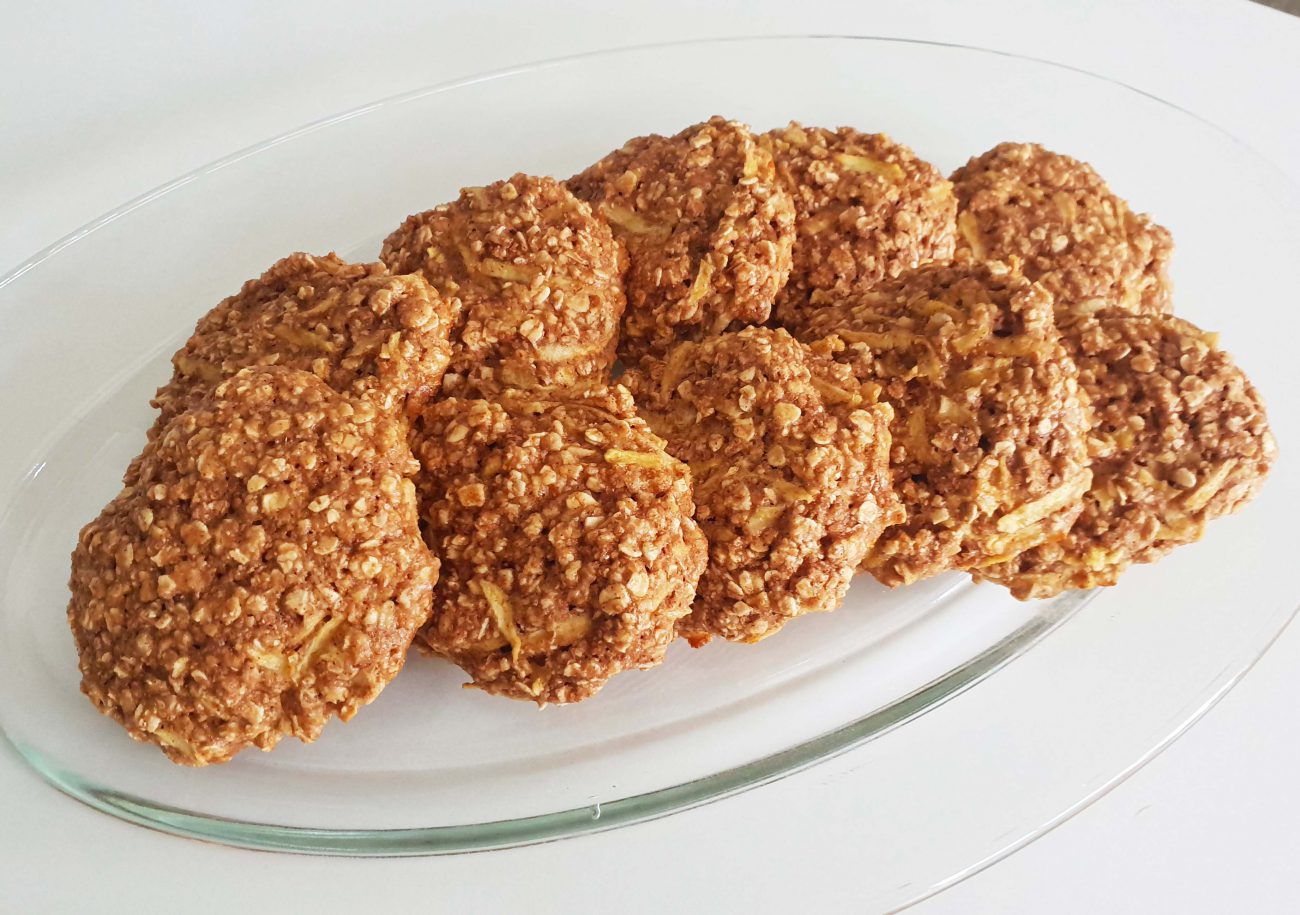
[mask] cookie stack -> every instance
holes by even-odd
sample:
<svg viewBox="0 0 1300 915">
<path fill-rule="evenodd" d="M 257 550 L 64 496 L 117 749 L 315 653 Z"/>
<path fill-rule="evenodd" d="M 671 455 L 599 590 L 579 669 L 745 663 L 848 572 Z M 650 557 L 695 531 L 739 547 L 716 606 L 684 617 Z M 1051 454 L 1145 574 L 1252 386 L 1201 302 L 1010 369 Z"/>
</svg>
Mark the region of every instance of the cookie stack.
<svg viewBox="0 0 1300 915">
<path fill-rule="evenodd" d="M 83 690 L 100 710 L 187 766 L 226 761 L 248 745 L 270 750 L 285 734 L 311 742 L 330 718 L 349 719 L 399 673 L 412 643 L 461 667 L 479 689 L 544 705 L 587 699 L 618 672 L 661 664 L 672 640 L 757 642 L 804 613 L 835 610 L 859 570 L 892 588 L 951 570 L 1001 584 L 1022 599 L 1115 583 L 1122 570 L 1199 538 L 1207 520 L 1236 510 L 1256 494 L 1276 454 L 1259 395 L 1211 335 L 1172 315 L 1169 232 L 1129 208 L 1088 165 L 1031 144 L 1000 144 L 950 177 L 885 135 L 791 125 L 764 134 L 716 117 L 671 136 L 640 136 L 565 182 L 519 174 L 407 218 L 369 265 L 294 253 L 202 317 L 153 402 L 159 414 L 117 497 L 81 533 L 73 558 L 68 616 L 79 651 Z"/>
</svg>

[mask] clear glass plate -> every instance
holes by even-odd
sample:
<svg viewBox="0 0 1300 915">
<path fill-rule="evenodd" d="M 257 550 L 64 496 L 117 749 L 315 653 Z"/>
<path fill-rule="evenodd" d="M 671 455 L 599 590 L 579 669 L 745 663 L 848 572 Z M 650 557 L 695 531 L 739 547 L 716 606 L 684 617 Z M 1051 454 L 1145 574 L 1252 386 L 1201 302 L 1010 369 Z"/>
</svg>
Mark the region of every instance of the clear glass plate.
<svg viewBox="0 0 1300 915">
<path fill-rule="evenodd" d="M 1275 169 L 1216 128 L 1145 94 L 1075 70 L 976 49 L 878 39 L 783 38 L 712 41 L 616 51 L 544 63 L 393 98 L 293 132 L 188 175 L 99 219 L 0 279 L 0 668 L 0 727 L 19 752 L 51 784 L 98 809 L 157 829 L 249 847 L 359 855 L 423 854 L 506 847 L 636 823 L 755 787 L 852 748 L 866 770 L 845 784 L 853 802 L 876 812 L 854 824 L 872 902 L 890 906 L 932 890 L 1038 835 L 1165 745 L 1245 671 L 1292 616 L 1298 592 L 1286 569 L 1298 480 L 1288 453 L 1298 420 L 1288 342 L 1300 333 L 1296 309 L 1278 296 L 1300 287 L 1296 190 Z M 765 129 L 788 120 L 886 131 L 947 170 L 1003 139 L 1031 139 L 1093 162 L 1119 192 L 1174 230 L 1179 313 L 1215 330 L 1268 397 L 1283 456 L 1260 500 L 1158 566 L 1137 569 L 1113 592 L 1025 604 L 952 575 L 891 593 L 861 578 L 838 613 L 803 619 L 759 646 L 674 647 L 662 669 L 617 677 L 595 702 L 543 711 L 459 688 L 456 668 L 417 656 L 374 705 L 309 747 L 292 743 L 206 770 L 184 770 L 127 738 L 83 699 L 64 613 L 68 559 L 78 529 L 110 497 L 150 418 L 146 399 L 167 373 L 167 358 L 202 312 L 281 255 L 299 249 L 372 259 L 382 236 L 408 213 L 517 170 L 567 176 L 634 134 L 673 131 L 718 111 Z M 887 733 L 1015 660 L 964 698 L 980 715 L 949 727 L 915 760 L 886 752 L 907 743 Z M 1033 769 L 990 762 L 988 734 L 1038 762 Z M 1032 707 L 985 702 L 1009 684 L 1050 698 Z"/>
</svg>

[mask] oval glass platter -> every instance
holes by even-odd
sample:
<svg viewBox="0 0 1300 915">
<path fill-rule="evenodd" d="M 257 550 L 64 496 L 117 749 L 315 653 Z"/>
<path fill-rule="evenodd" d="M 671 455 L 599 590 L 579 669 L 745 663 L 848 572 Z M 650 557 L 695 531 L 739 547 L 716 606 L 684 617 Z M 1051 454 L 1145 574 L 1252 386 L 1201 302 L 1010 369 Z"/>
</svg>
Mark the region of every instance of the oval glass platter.
<svg viewBox="0 0 1300 915">
<path fill-rule="evenodd" d="M 763 784 L 855 747 L 868 768 L 895 729 L 1001 669 L 971 696 L 1013 681 L 1052 700 L 1002 712 L 984 702 L 978 729 L 949 728 L 950 758 L 924 760 L 925 793 L 889 780 L 897 759 L 852 782 L 856 802 L 878 800 L 857 841 L 895 849 L 864 868 L 891 875 L 876 900 L 890 905 L 929 891 L 1037 835 L 1165 745 L 1247 669 L 1292 616 L 1298 593 L 1284 570 L 1298 481 L 1288 454 L 1298 421 L 1285 342 L 1300 336 L 1300 319 L 1276 291 L 1300 288 L 1296 191 L 1274 168 L 1210 124 L 1135 90 L 1068 68 L 976 49 L 878 39 L 781 38 L 726 40 L 623 50 L 553 61 L 407 94 L 309 126 L 196 171 L 99 219 L 0 279 L 0 507 L 0 727 L 19 753 L 51 784 L 98 809 L 167 831 L 255 848 L 361 855 L 427 854 L 508 847 L 620 826 L 684 809 Z M 1174 231 L 1177 312 L 1215 331 L 1267 398 L 1283 456 L 1259 500 L 1162 564 L 1137 569 L 1114 591 L 1020 604 L 998 588 L 949 575 L 891 592 L 861 577 L 838 612 L 799 620 L 759 646 L 674 647 L 662 669 L 619 676 L 592 702 L 542 710 L 465 689 L 458 669 L 413 653 L 400 677 L 349 725 L 335 724 L 311 747 L 287 740 L 271 755 L 248 751 L 228 765 L 187 771 L 129 739 L 79 694 L 75 654 L 64 616 L 68 559 L 78 530 L 111 497 L 151 418 L 147 401 L 197 317 L 283 254 L 299 249 L 373 260 L 383 235 L 405 216 L 515 171 L 568 176 L 633 135 L 673 132 L 716 112 L 768 129 L 789 120 L 888 132 L 946 171 L 1004 139 L 1033 140 L 1093 163 L 1120 194 Z M 1046 754 L 1034 776 L 980 764 L 979 734 L 1011 734 Z M 923 854 L 888 838 L 924 829 L 942 833 Z M 1022 655 L 1040 641 L 1055 648 L 1047 670 Z M 934 821 L 944 806 L 961 809 L 958 826 Z"/>
</svg>

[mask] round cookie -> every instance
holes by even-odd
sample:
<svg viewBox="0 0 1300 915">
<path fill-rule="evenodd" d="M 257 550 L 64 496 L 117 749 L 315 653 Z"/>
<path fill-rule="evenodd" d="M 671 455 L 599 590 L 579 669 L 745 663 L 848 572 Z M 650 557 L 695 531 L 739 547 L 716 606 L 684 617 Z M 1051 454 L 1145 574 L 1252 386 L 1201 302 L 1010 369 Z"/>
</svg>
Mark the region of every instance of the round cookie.
<svg viewBox="0 0 1300 915">
<path fill-rule="evenodd" d="M 754 327 L 674 348 L 664 362 L 653 361 L 623 376 L 653 430 L 667 440 L 669 452 L 692 468 L 697 519 L 709 542 L 709 563 L 701 579 L 691 614 L 678 624 L 678 631 L 698 647 L 714 636 L 742 642 L 759 642 L 802 613 L 836 609 L 866 553 L 885 526 L 898 520 L 898 504 L 890 485 L 888 425 L 893 414 L 842 365 L 796 341 L 785 330 Z"/>
<path fill-rule="evenodd" d="M 884 134 L 866 134 L 845 126 L 833 131 L 791 123 L 761 136 L 761 143 L 772 153 L 780 180 L 793 197 L 796 217 L 791 277 L 776 299 L 777 320 L 795 328 L 808 304 L 819 305 L 837 301 L 930 261 L 950 261 L 954 250 L 956 202 L 951 185 L 939 170 Z"/>
<path fill-rule="evenodd" d="M 1053 319 L 1052 296 L 1002 262 L 960 266 L 931 265 L 840 304 L 810 312 L 806 340 L 834 335 L 823 343 L 860 378 L 881 385 L 881 399 L 893 406 L 891 465 L 906 519 L 885 531 L 865 559 L 864 568 L 888 586 L 906 584 L 948 569 L 973 569 L 1010 558 L 1069 529 L 1080 510 L 1080 498 L 1090 484 L 1086 438 L 1092 417 L 1077 382 L 1077 369 L 1061 343 Z"/>
<path fill-rule="evenodd" d="M 679 340 L 698 340 L 735 326 L 763 323 L 770 317 L 772 301 L 790 273 L 794 213 L 789 195 L 778 183 L 771 156 L 744 125 L 715 117 L 668 137 L 653 135 L 633 139 L 569 181 L 569 186 L 612 224 L 615 234 L 626 244 L 631 264 L 626 279 L 628 305 L 618 354 L 630 365 L 646 355 L 661 356 Z"/>
<path fill-rule="evenodd" d="M 312 742 L 332 715 L 347 721 L 398 673 L 415 633 L 428 617 L 430 591 L 439 566 L 420 538 L 414 487 L 403 477 L 414 470 L 402 420 L 384 415 L 372 400 L 344 398 L 308 372 L 275 367 L 244 369 L 164 425 L 138 461 L 138 476 L 81 533 L 73 555 L 68 616 L 80 657 L 83 690 L 100 711 L 120 721 L 135 739 L 157 743 L 174 762 L 197 765 L 226 761 L 248 745 L 270 750 L 286 733 Z"/>
<path fill-rule="evenodd" d="M 1066 535 L 1028 551 L 1007 562 L 978 570 L 978 576 L 1007 585 L 1018 598 L 1048 597 L 1067 589 L 1112 585 L 1129 564 L 1153 562 L 1177 546 L 1198 540 L 1207 520 L 1236 511 L 1257 493 L 1277 454 L 1263 405 L 1253 386 L 1228 355 L 1217 348 L 1216 336 L 1172 316 L 1134 314 L 1109 308 L 1064 324 L 1063 339 L 1079 367 L 1081 387 L 1090 395 L 1096 416 L 1091 434 L 1093 482 L 1082 500 L 1082 512 Z"/>
<path fill-rule="evenodd" d="M 1088 164 L 1051 152 L 1036 144 L 1004 143 L 971 160 L 952 175 L 959 208 L 957 257 L 974 260 L 1020 258 L 1026 277 L 1040 282 L 1056 297 L 1058 311 L 1115 306 L 1139 313 L 1171 313 L 1171 285 L 1167 272 L 1174 245 L 1169 231 L 1130 209 Z"/>
<path fill-rule="evenodd" d="M 322 257 L 297 252 L 281 260 L 201 318 L 185 346 L 172 357 L 173 377 L 157 393 L 152 403 L 161 410 L 155 431 L 226 378 L 251 365 L 280 365 L 312 372 L 340 393 L 374 395 L 382 409 L 393 411 L 424 402 L 437 392 L 450 357 L 449 333 L 459 311 L 459 303 L 441 295 L 419 276 L 394 276 L 381 263 L 349 264 L 331 253 Z"/>
<path fill-rule="evenodd" d="M 593 695 L 616 672 L 653 667 L 662 661 L 678 620 L 688 612 L 706 557 L 706 544 L 694 521 L 688 468 L 665 453 L 662 443 L 636 415 L 632 398 L 624 387 L 575 391 L 568 400 L 540 399 L 528 392 L 507 391 L 490 400 L 450 398 L 427 406 L 414 423 L 412 439 L 422 469 L 416 478 L 427 539 L 444 561 L 431 619 L 420 638 L 427 648 L 459 665 L 485 691 L 544 704 L 575 702 Z"/>
<path fill-rule="evenodd" d="M 444 383 L 447 393 L 487 392 L 502 387 L 528 388 L 606 379 L 613 362 L 619 326 L 626 303 L 621 279 L 626 266 L 624 251 L 606 223 L 592 214 L 591 208 L 555 179 L 518 174 L 507 180 L 463 190 L 456 201 L 410 217 L 385 240 L 380 258 L 396 273 L 419 272 L 443 293 L 458 296 L 464 304 L 463 321 L 455 332 L 452 363 Z"/>
</svg>

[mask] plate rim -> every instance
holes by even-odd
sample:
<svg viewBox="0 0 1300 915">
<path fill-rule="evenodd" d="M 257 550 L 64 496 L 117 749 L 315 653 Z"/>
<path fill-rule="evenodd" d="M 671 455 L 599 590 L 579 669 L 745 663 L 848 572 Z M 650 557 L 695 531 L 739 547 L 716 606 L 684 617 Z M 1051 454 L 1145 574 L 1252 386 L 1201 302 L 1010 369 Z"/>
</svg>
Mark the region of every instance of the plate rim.
<svg viewBox="0 0 1300 915">
<path fill-rule="evenodd" d="M 1015 660 L 1052 633 L 1097 596 L 1100 590 L 1070 591 L 1040 604 L 1043 611 L 969 660 L 889 704 L 841 726 L 754 760 L 672 786 L 590 805 L 512 819 L 442 826 L 368 829 L 289 826 L 193 812 L 128 793 L 101 788 L 53 762 L 36 748 L 12 738 L 0 725 L 0 738 L 15 750 L 44 781 L 70 797 L 98 811 L 163 833 L 257 851 L 364 858 L 436 856 L 509 849 L 584 836 L 659 819 L 717 802 L 792 776 L 842 755 L 944 705 Z"/>
<path fill-rule="evenodd" d="M 1096 596 L 1095 592 L 1071 592 L 1083 598 L 1060 615 L 1036 619 L 954 670 L 879 711 L 813 739 L 745 765 L 670 788 L 605 803 L 596 810 L 581 808 L 500 823 L 519 823 L 581 813 L 590 819 L 589 827 L 454 850 L 463 852 L 513 847 L 613 829 L 691 809 L 776 781 L 854 748 L 945 703 L 1002 668 L 1052 632 Z M 328 115 L 213 160 L 137 196 L 66 234 L 0 276 L 0 290 L 82 239 L 126 215 L 186 185 L 267 150 L 390 105 L 396 105 L 485 82 L 608 56 L 689 46 L 757 42 L 810 41 L 853 41 L 946 48 L 994 55 L 1076 73 L 1132 92 L 1199 122 L 1246 152 L 1295 192 L 1300 185 L 1274 161 L 1226 129 L 1196 113 L 1131 84 L 1084 68 L 1040 57 L 964 43 L 879 35 L 785 33 L 768 35 L 736 35 L 623 45 L 531 61 L 427 85 Z M 260 850 L 349 855 L 420 855 L 449 853 L 453 850 L 410 847 L 368 850 L 328 847 L 332 840 L 357 833 L 371 842 L 376 835 L 392 834 L 404 843 L 404 834 L 476 828 L 492 824 L 388 830 L 344 830 L 283 827 L 188 814 L 126 795 L 85 790 L 39 764 L 0 727 L 0 734 L 47 782 L 80 802 L 122 819 L 168 833 Z M 1109 792 L 1170 746 L 1247 675 L 1300 613 L 1300 605 L 1295 605 L 1250 661 L 1218 687 L 1183 722 L 1131 764 L 1088 795 L 1004 849 L 937 884 L 912 901 L 927 898 L 976 873 L 1054 829 Z M 941 697 L 891 721 L 884 721 L 843 746 L 767 775 L 752 773 L 743 784 L 720 786 L 696 800 L 649 812 L 618 808 L 648 797 L 689 788 L 750 769 L 882 716 L 936 689 Z M 239 837 L 202 831 L 176 816 L 293 834 L 293 840 L 309 840 L 302 846 L 280 841 L 239 841 Z M 988 669 L 974 670 L 982 659 L 990 659 Z M 961 673 L 946 691 L 939 687 Z"/>
<path fill-rule="evenodd" d="M 43 262 L 88 235 L 146 204 L 194 181 L 278 145 L 360 116 L 385 106 L 407 102 L 480 83 L 601 57 L 668 48 L 750 42 L 815 41 L 854 41 L 925 46 L 977 52 L 1039 64 L 1103 81 L 1137 94 L 1179 112 L 1214 130 L 1264 163 L 1287 184 L 1297 191 L 1300 187 L 1279 165 L 1230 131 L 1188 109 L 1130 83 L 1085 68 L 1032 55 L 964 43 L 895 36 L 824 33 L 781 33 L 758 35 L 732 35 L 620 45 L 554 57 L 546 57 L 421 86 L 305 122 L 299 126 L 221 156 L 150 189 L 65 234 L 0 275 L 0 291 Z"/>
</svg>

